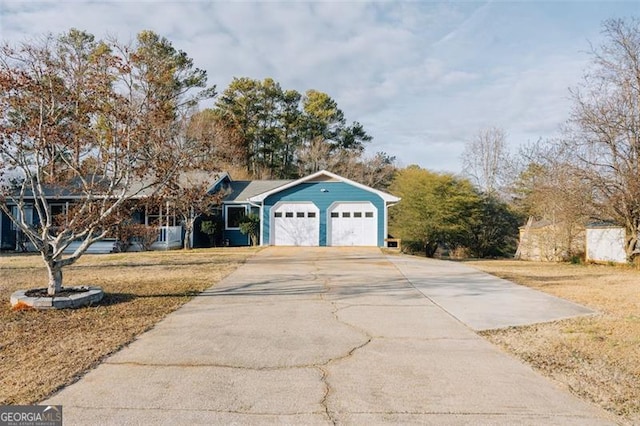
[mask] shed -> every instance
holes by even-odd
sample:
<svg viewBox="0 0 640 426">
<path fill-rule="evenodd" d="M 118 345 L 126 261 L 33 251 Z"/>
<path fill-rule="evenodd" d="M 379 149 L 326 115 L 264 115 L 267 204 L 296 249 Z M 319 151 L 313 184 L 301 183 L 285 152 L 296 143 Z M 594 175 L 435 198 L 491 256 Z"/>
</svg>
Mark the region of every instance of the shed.
<svg viewBox="0 0 640 426">
<path fill-rule="evenodd" d="M 627 256 L 625 250 L 626 236 L 626 232 L 624 228 L 613 224 L 601 223 L 596 224 L 589 224 L 586 228 L 586 261 L 599 262 L 627 263 Z"/>
</svg>

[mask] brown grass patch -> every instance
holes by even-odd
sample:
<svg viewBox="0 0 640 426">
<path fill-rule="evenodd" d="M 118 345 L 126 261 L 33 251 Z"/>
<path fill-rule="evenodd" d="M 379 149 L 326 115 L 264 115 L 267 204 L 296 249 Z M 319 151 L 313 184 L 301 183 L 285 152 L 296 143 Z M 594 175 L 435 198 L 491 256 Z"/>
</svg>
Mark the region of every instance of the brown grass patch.
<svg viewBox="0 0 640 426">
<path fill-rule="evenodd" d="M 36 255 L 12 255 L 4 254 L 0 256 L 0 359 L 0 404 L 31 404 L 42 400 L 60 388 L 73 382 L 108 355 L 118 350 L 170 313 L 188 301 L 199 292 L 215 284 L 234 270 L 257 250 L 226 248 L 184 251 L 154 252 L 101 255 L 86 255 L 64 271 L 64 285 L 99 285 L 106 293 L 101 305 L 69 310 L 37 311 L 33 310 L 11 309 L 9 299 L 12 292 L 20 289 L 41 287 L 46 284 L 46 273 L 40 257 Z"/>
<path fill-rule="evenodd" d="M 576 265 L 515 261 L 473 261 L 468 264 L 495 275 L 590 307 L 598 311 L 599 315 L 530 326 L 511 328 L 481 333 L 487 338 L 530 364 L 544 374 L 567 385 L 573 392 L 619 416 L 622 423 L 640 424 L 640 272 L 629 267 L 596 265 Z"/>
</svg>

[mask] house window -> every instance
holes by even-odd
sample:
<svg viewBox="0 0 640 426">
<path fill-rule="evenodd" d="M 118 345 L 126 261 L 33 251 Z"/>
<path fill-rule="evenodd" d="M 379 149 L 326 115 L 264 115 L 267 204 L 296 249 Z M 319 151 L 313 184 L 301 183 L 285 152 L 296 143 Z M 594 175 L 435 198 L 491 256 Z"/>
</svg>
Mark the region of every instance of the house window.
<svg viewBox="0 0 640 426">
<path fill-rule="evenodd" d="M 282 212 L 275 212 L 274 215 L 275 218 L 282 218 Z"/>
<path fill-rule="evenodd" d="M 342 215 L 343 218 L 350 218 L 350 212 L 343 212 Z"/>
<path fill-rule="evenodd" d="M 293 212 L 286 212 L 285 215 L 286 218 L 293 218 Z"/>
<path fill-rule="evenodd" d="M 156 206 L 152 206 L 147 209 L 147 225 L 152 226 L 160 226 L 161 224 L 162 213 L 160 208 Z"/>
<path fill-rule="evenodd" d="M 316 217 L 316 213 L 314 212 L 308 212 L 307 217 L 310 218 L 314 218 Z"/>
<path fill-rule="evenodd" d="M 354 212 L 353 217 L 356 218 L 361 218 L 362 216 L 362 212 Z"/>
<path fill-rule="evenodd" d="M 366 218 L 373 218 L 373 212 L 366 212 L 365 215 Z"/>
<path fill-rule="evenodd" d="M 243 206 L 226 206 L 226 229 L 239 229 L 240 223 L 242 218 L 246 216 L 246 208 Z"/>
<path fill-rule="evenodd" d="M 332 212 L 331 214 L 331 218 L 339 218 L 339 213 L 337 212 Z"/>
<path fill-rule="evenodd" d="M 51 217 L 52 224 L 56 227 L 61 227 L 67 225 L 67 213 L 68 213 L 66 204 L 50 204 L 49 209 Z"/>
<path fill-rule="evenodd" d="M 31 225 L 35 224 L 34 217 L 34 211 L 33 206 L 29 205 L 25 205 L 22 211 L 16 206 L 11 206 L 11 212 L 14 217 L 20 221 L 22 218 L 24 212 L 24 220 L 27 225 Z M 12 221 L 10 221 L 11 230 L 15 231 L 20 228 Z"/>
<path fill-rule="evenodd" d="M 305 213 L 303 212 L 297 212 L 296 215 L 297 218 L 303 218 L 305 217 Z"/>
<path fill-rule="evenodd" d="M 165 204 L 160 204 L 158 205 L 154 205 L 147 207 L 147 213 L 146 224 L 149 226 L 176 226 L 178 222 L 175 213 L 171 207 Z"/>
</svg>

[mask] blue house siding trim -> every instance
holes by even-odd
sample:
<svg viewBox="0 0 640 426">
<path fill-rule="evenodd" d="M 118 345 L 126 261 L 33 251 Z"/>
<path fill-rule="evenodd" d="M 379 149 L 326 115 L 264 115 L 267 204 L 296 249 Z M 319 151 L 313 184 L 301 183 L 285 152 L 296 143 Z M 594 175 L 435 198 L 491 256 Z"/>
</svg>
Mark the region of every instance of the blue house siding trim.
<svg viewBox="0 0 640 426">
<path fill-rule="evenodd" d="M 15 237 L 15 230 L 12 229 L 11 222 L 9 218 L 4 212 L 0 211 L 0 250 L 11 250 L 15 249 L 16 244 Z"/>
<path fill-rule="evenodd" d="M 337 202 L 371 202 L 377 209 L 378 247 L 384 246 L 385 232 L 385 202 L 379 195 L 354 186 L 344 182 L 305 182 L 271 195 L 264 200 L 263 207 L 263 240 L 265 244 L 270 244 L 271 209 L 277 202 L 312 202 L 320 209 L 319 222 L 320 229 L 319 246 L 327 246 L 327 211 L 331 205 Z"/>
<path fill-rule="evenodd" d="M 238 230 L 224 230 L 224 240 L 228 240 L 229 246 L 250 246 L 249 235 L 244 235 Z"/>
</svg>

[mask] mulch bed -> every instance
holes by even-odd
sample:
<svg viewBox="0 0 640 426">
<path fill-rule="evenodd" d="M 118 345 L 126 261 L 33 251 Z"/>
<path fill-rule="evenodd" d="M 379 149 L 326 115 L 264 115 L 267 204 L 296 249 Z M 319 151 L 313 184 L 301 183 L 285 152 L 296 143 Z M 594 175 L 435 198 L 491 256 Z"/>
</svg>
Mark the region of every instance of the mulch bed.
<svg viewBox="0 0 640 426">
<path fill-rule="evenodd" d="M 75 294 L 87 292 L 90 289 L 87 287 L 62 287 L 61 291 L 52 296 L 48 294 L 48 288 L 42 288 L 32 289 L 25 292 L 25 295 L 29 297 L 67 297 Z"/>
</svg>

